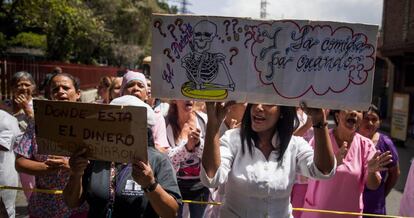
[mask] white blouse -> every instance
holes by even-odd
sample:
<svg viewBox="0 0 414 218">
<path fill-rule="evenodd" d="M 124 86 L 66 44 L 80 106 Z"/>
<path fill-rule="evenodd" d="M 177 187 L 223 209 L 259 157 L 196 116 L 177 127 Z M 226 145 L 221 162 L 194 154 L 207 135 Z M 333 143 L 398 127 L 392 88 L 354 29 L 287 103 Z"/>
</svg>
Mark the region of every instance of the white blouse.
<svg viewBox="0 0 414 218">
<path fill-rule="evenodd" d="M 221 164 L 213 178 L 208 177 L 202 166 L 200 175 L 202 183 L 208 187 L 213 188 L 217 187 L 221 184 L 225 184 L 225 201 L 220 210 L 221 217 L 274 217 L 283 218 L 292 217 L 292 207 L 290 203 L 290 195 L 295 179 L 296 173 L 309 177 L 317 179 L 326 179 L 331 177 L 335 174 L 336 163 L 329 175 L 325 175 L 317 169 L 313 161 L 314 153 L 312 147 L 301 137 L 292 136 L 281 163 L 277 161 L 278 155 L 277 151 L 271 151 L 268 161 L 258 148 L 254 148 L 251 156 L 247 148 L 242 155 L 240 135 L 240 128 L 236 129 L 229 130 L 220 138 L 220 146 Z M 273 145 L 279 144 L 279 140 L 276 133 L 272 140 Z"/>
</svg>

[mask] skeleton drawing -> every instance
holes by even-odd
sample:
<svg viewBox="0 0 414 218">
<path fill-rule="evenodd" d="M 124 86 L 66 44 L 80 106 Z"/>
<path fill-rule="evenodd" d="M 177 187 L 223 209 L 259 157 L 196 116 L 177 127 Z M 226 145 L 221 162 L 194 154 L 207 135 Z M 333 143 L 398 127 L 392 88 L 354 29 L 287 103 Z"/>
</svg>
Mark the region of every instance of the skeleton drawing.
<svg viewBox="0 0 414 218">
<path fill-rule="evenodd" d="M 225 61 L 226 57 L 223 53 L 212 53 L 209 51 L 212 43 L 217 33 L 217 26 L 210 21 L 202 20 L 195 25 L 193 31 L 193 37 L 190 46 L 192 51 L 185 55 L 182 59 L 181 65 L 186 71 L 186 75 L 189 81 L 183 84 L 181 90 L 183 95 L 188 97 L 202 99 L 218 100 L 225 99 L 228 94 L 228 90 L 234 91 L 235 87 L 235 83 L 232 79 Z M 227 84 L 222 84 L 223 81 L 218 82 L 214 81 L 218 78 L 219 73 L 224 72 L 227 79 Z"/>
</svg>

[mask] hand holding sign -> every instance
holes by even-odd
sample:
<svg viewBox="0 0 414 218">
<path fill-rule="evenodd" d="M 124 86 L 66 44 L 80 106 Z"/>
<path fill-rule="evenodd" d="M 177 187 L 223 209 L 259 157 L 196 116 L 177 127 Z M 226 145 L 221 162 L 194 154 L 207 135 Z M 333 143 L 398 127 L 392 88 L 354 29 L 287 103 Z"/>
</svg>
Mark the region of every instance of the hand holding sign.
<svg viewBox="0 0 414 218">
<path fill-rule="evenodd" d="M 79 148 L 70 158 L 69 163 L 71 171 L 71 175 L 74 176 L 79 176 L 79 177 L 83 175 L 86 168 L 89 163 L 89 161 L 86 156 L 87 148 Z"/>
<path fill-rule="evenodd" d="M 136 158 L 133 160 L 132 169 L 132 176 L 134 180 L 135 181 L 144 188 L 147 187 L 155 182 L 155 178 L 151 167 L 148 162 L 144 162 L 138 158 Z"/>
</svg>

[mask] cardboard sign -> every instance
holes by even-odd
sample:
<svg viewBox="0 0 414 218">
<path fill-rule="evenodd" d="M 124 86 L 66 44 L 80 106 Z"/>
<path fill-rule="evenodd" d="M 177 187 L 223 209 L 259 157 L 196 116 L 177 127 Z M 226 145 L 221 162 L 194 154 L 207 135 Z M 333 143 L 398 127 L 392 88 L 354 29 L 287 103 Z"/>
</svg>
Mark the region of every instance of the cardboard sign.
<svg viewBox="0 0 414 218">
<path fill-rule="evenodd" d="M 38 153 L 44 154 L 69 156 L 81 146 L 89 147 L 89 151 L 87 155 L 90 159 L 127 163 L 131 161 L 135 156 L 145 161 L 147 160 L 147 117 L 146 108 L 142 107 L 106 105 L 56 101 L 34 100 L 36 139 L 38 146 Z"/>
<path fill-rule="evenodd" d="M 409 98 L 410 100 L 409 94 L 398 93 L 394 93 L 393 98 L 392 116 L 391 121 L 391 137 L 397 139 L 404 141 L 406 140 L 407 136 L 408 123 L 409 115 Z"/>
<path fill-rule="evenodd" d="M 367 109 L 371 102 L 378 26 L 358 24 L 296 20 L 256 20 L 243 18 L 179 15 L 164 15 L 154 14 L 152 24 L 152 32 L 153 38 L 151 74 L 153 79 L 152 93 L 154 97 L 176 99 L 199 99 L 207 101 L 233 101 L 298 106 L 300 101 L 305 101 L 309 106 L 336 109 Z"/>
</svg>

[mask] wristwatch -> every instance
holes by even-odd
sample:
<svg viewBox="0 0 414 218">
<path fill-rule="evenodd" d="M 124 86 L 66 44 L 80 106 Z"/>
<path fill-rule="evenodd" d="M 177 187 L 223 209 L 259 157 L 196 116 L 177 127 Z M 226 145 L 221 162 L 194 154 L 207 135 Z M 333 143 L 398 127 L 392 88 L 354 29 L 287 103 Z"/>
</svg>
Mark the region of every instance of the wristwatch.
<svg viewBox="0 0 414 218">
<path fill-rule="evenodd" d="M 318 122 L 318 123 L 313 125 L 312 127 L 315 128 L 320 129 L 325 128 L 328 124 L 328 122 Z"/>
<path fill-rule="evenodd" d="M 155 181 L 146 187 L 144 188 L 143 186 L 142 190 L 145 192 L 143 193 L 149 193 L 154 191 L 158 185 L 159 184 L 156 179 Z"/>
</svg>

